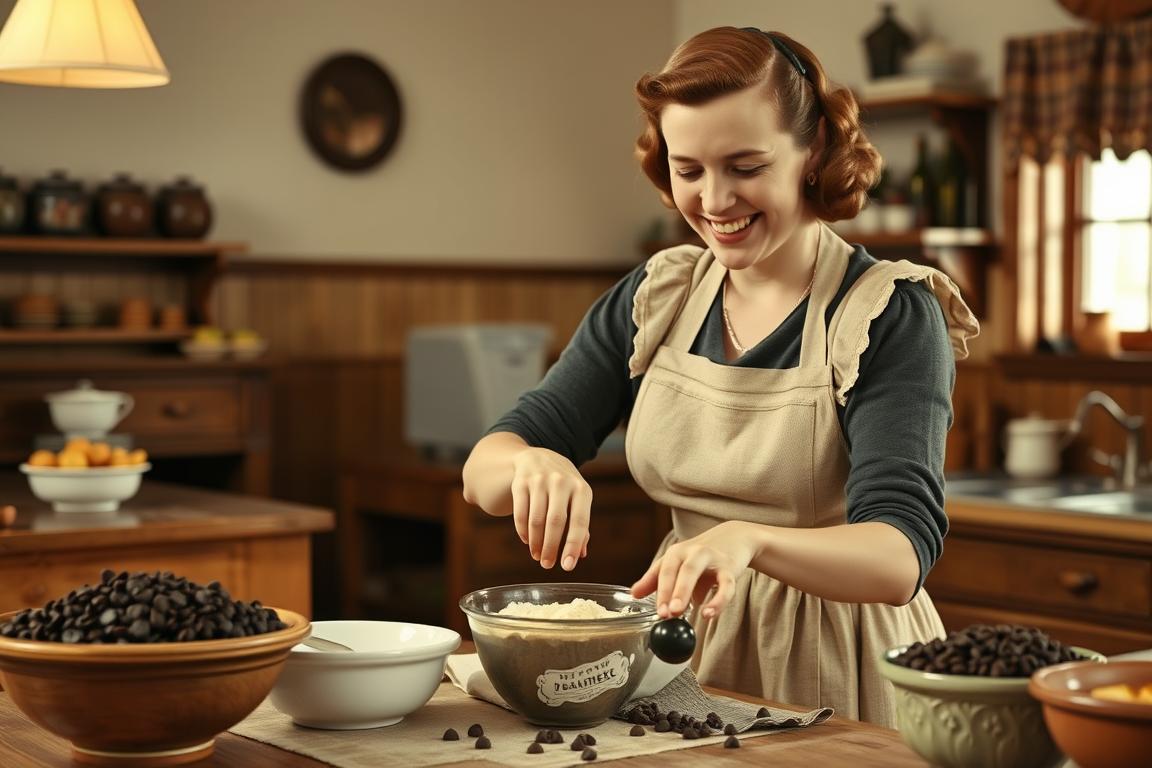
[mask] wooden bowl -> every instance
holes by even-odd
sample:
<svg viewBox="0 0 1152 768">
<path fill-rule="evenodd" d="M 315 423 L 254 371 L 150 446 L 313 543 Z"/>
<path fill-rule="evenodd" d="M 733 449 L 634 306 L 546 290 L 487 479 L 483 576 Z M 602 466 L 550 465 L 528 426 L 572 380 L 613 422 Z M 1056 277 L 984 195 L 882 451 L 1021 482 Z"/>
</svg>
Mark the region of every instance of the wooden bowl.
<svg viewBox="0 0 1152 768">
<path fill-rule="evenodd" d="M 1099 664 L 1072 662 L 1038 670 L 1029 681 L 1029 693 L 1042 703 L 1044 718 L 1055 742 L 1065 754 L 1083 768 L 1108 768 L 1125 766 L 1152 765 L 1152 703 L 1117 701 L 1092 696 L 1091 691 L 1096 688 L 1120 684 L 1138 687 L 1152 684 L 1152 661 L 1130 660 Z"/>
<path fill-rule="evenodd" d="M 16 706 L 35 724 L 71 742 L 75 761 L 91 765 L 173 766 L 203 759 L 213 752 L 215 736 L 239 722 L 258 706 L 273 687 L 292 648 L 310 634 L 310 622 L 298 613 L 276 608 L 287 629 L 242 638 L 144 644 L 73 644 L 0 638 L 0 681 Z M 0 614 L 1 624 L 18 612 Z"/>
</svg>

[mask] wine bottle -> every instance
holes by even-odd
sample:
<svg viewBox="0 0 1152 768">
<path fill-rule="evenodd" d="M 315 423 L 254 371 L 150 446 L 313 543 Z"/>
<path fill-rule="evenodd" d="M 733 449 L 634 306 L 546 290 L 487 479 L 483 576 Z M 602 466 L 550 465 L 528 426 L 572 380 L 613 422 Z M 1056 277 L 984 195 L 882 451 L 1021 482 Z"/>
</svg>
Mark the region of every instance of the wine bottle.
<svg viewBox="0 0 1152 768">
<path fill-rule="evenodd" d="M 936 214 L 934 208 L 936 197 L 935 182 L 933 176 L 928 149 L 927 139 L 922 133 L 917 139 L 916 163 L 909 179 L 909 203 L 912 207 L 913 213 L 914 225 L 919 228 L 933 226 L 936 222 Z"/>
<path fill-rule="evenodd" d="M 947 151 L 941 163 L 941 169 L 938 178 L 936 216 L 938 225 L 946 227 L 964 227 L 968 222 L 967 208 L 968 202 L 968 176 L 963 154 L 955 141 L 949 140 Z"/>
</svg>

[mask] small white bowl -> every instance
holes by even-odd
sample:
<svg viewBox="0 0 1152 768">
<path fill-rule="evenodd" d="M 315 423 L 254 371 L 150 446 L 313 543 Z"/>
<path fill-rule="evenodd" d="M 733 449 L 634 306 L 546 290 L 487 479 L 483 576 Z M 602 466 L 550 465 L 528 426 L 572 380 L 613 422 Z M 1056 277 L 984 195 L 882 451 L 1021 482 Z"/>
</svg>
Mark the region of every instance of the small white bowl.
<svg viewBox="0 0 1152 768">
<path fill-rule="evenodd" d="M 447 657 L 460 646 L 461 638 L 457 632 L 442 627 L 402 622 L 345 620 L 312 622 L 312 635 L 349 646 L 353 651 L 319 651 L 303 645 L 295 646 L 269 697 L 273 706 L 301 726 L 338 730 L 368 729 L 396 724 L 428 702 L 441 682 Z"/>
<path fill-rule="evenodd" d="M 251 360 L 259 357 L 268 349 L 268 342 L 261 340 L 256 341 L 240 342 L 229 342 L 229 353 L 233 359 L 240 360 Z"/>
<path fill-rule="evenodd" d="M 39 467 L 25 463 L 20 465 L 20 469 L 28 478 L 31 490 L 36 497 L 51 504 L 54 511 L 61 514 L 84 513 L 109 513 L 118 510 L 120 503 L 134 496 L 140 487 L 142 474 L 152 468 L 149 463 L 124 466 L 77 468 Z"/>
<path fill-rule="evenodd" d="M 186 339 L 180 343 L 180 348 L 183 354 L 187 357 L 194 360 L 216 360 L 221 359 L 228 353 L 228 345 L 222 341 L 218 343 L 209 343 L 194 341 L 196 340 Z"/>
<path fill-rule="evenodd" d="M 677 677 L 682 671 L 690 666 L 690 662 L 686 661 L 678 664 L 671 664 L 662 660 L 654 655 L 648 668 L 636 689 L 631 695 L 631 699 L 637 699 L 652 696 L 661 690 Z"/>
</svg>

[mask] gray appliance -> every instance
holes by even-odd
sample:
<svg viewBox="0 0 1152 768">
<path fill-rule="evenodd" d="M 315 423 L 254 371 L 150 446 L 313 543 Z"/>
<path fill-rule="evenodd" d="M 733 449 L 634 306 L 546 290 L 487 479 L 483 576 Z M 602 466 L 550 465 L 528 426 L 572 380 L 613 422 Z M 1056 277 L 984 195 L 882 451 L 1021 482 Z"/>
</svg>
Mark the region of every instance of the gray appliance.
<svg viewBox="0 0 1152 768">
<path fill-rule="evenodd" d="M 477 440 L 503 415 L 514 406 L 519 396 L 539 383 L 544 373 L 553 334 L 549 326 L 538 324 L 456 324 L 412 327 L 407 338 L 405 376 L 405 435 L 408 442 L 435 459 L 455 460 L 466 456 Z"/>
</svg>

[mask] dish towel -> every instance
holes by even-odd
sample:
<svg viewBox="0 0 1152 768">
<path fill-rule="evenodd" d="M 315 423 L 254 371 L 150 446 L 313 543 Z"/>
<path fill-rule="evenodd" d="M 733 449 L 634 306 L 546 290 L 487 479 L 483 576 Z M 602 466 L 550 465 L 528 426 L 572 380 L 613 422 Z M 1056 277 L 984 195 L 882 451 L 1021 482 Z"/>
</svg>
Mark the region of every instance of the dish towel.
<svg viewBox="0 0 1152 768">
<path fill-rule="evenodd" d="M 704 720 L 708 713 L 715 712 L 723 722 L 732 724 L 738 733 L 756 729 L 807 727 L 827 720 L 833 713 L 832 708 L 820 708 L 804 712 L 767 707 L 723 696 L 712 695 L 704 692 L 691 669 L 686 668 L 661 690 L 649 697 L 632 699 L 614 715 L 615 719 L 629 721 L 634 709 L 643 705 L 656 705 L 660 712 L 676 711 Z M 452 654 L 447 660 L 446 673 L 455 686 L 471 696 L 497 705 L 507 709 L 511 709 L 495 689 L 482 667 L 477 654 Z"/>
</svg>

